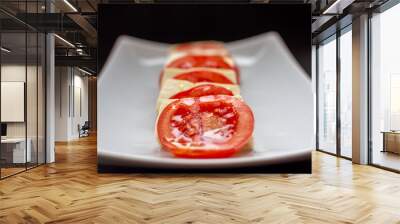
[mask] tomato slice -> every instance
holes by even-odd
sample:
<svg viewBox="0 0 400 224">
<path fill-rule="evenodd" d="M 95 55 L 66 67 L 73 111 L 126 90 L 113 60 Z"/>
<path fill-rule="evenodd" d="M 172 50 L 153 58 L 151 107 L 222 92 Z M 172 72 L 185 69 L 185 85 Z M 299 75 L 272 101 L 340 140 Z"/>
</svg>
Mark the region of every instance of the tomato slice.
<svg viewBox="0 0 400 224">
<path fill-rule="evenodd" d="M 225 50 L 223 44 L 215 42 L 207 41 L 201 41 L 203 42 L 198 42 L 186 43 L 180 44 L 175 47 L 174 50 L 179 51 L 189 51 L 194 49 L 207 50 Z"/>
<path fill-rule="evenodd" d="M 239 85 L 240 83 L 240 78 L 239 73 L 240 75 L 240 71 L 238 67 L 238 66 L 234 66 L 233 70 L 235 71 L 236 75 L 236 81 Z"/>
<path fill-rule="evenodd" d="M 209 82 L 227 84 L 233 84 L 233 82 L 220 73 L 211 71 L 190 71 L 192 72 L 188 72 L 176 75 L 177 76 L 173 77 L 174 79 L 183 80 L 189 81 L 193 83 L 202 82 Z"/>
<path fill-rule="evenodd" d="M 187 55 L 176 59 L 167 65 L 168 68 L 176 68 L 187 69 L 195 67 L 206 67 L 211 68 L 230 69 L 234 69 L 234 66 L 229 65 L 224 59 L 223 57 L 219 56 L 209 56 L 191 55 Z"/>
<path fill-rule="evenodd" d="M 172 99 L 177 99 L 194 97 L 198 97 L 212 95 L 226 95 L 233 96 L 234 94 L 229 90 L 223 87 L 210 84 L 202 84 L 204 85 L 199 85 L 184 91 L 178 93 L 171 97 L 169 98 Z"/>
<path fill-rule="evenodd" d="M 231 69 L 235 71 L 236 75 L 236 79 L 237 83 L 240 83 L 239 68 L 235 65 L 231 65 L 226 62 L 223 57 L 219 56 L 208 56 L 192 55 L 188 55 L 183 57 L 176 59 L 167 65 L 168 68 L 178 68 L 185 69 L 197 67 L 219 68 L 222 69 Z"/>
<path fill-rule="evenodd" d="M 251 109 L 241 100 L 233 96 L 219 95 L 212 95 L 195 98 L 185 98 L 174 101 L 164 108 L 159 117 L 156 127 L 159 140 L 162 146 L 173 154 L 178 157 L 191 158 L 222 158 L 231 156 L 245 146 L 251 138 L 254 127 L 254 118 Z"/>
</svg>

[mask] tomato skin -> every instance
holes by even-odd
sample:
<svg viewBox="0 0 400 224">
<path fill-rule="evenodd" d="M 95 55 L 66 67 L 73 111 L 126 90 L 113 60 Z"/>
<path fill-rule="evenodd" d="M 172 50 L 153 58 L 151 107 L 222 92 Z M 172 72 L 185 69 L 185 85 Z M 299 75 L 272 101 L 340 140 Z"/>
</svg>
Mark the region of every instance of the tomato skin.
<svg viewBox="0 0 400 224">
<path fill-rule="evenodd" d="M 209 82 L 225 84 L 234 84 L 234 83 L 223 75 L 217 72 L 209 71 L 192 71 L 190 72 L 182 73 L 175 76 L 174 79 L 183 80 L 185 80 L 193 83 L 202 82 Z"/>
<path fill-rule="evenodd" d="M 236 75 L 236 80 L 238 84 L 240 81 L 239 68 L 235 65 L 231 66 L 233 65 L 228 64 L 222 56 L 212 56 L 192 55 L 188 55 L 181 57 L 169 63 L 166 67 L 169 68 L 175 68 L 186 69 L 200 67 L 214 68 L 221 69 L 229 69 L 235 71 Z M 163 71 L 160 76 L 160 80 L 162 80 L 163 75 Z M 229 82 L 226 80 L 219 83 L 225 82 L 223 83 Z"/>
<path fill-rule="evenodd" d="M 218 69 L 230 69 L 234 70 L 234 67 L 230 65 L 225 61 L 223 57 L 219 56 L 209 56 L 191 55 L 187 55 L 174 60 L 167 65 L 168 68 L 176 68 L 187 69 L 195 67 L 220 68 Z"/>
<path fill-rule="evenodd" d="M 229 90 L 223 87 L 210 84 L 202 84 L 189 89 L 178 93 L 170 97 L 170 99 L 177 99 L 193 97 L 198 97 L 212 95 L 226 95 L 233 96 L 234 94 Z"/>
<path fill-rule="evenodd" d="M 204 159 L 221 158 L 225 158 L 230 157 L 236 153 L 237 151 L 236 149 L 232 148 L 231 149 L 217 150 L 209 149 L 211 150 L 204 149 L 200 150 L 188 148 L 176 148 L 172 150 L 170 150 L 176 157 L 194 159 Z"/>
<path fill-rule="evenodd" d="M 233 69 L 235 71 L 236 77 L 236 81 L 239 85 L 241 80 L 240 81 L 240 77 L 239 73 L 240 75 L 240 71 L 238 67 L 238 66 L 235 65 Z"/>
<path fill-rule="evenodd" d="M 196 42 L 179 44 L 173 49 L 176 51 L 182 51 L 201 50 L 225 50 L 223 44 L 217 42 L 207 41 L 203 41 L 201 42 Z"/>
<path fill-rule="evenodd" d="M 232 96 L 220 95 L 206 96 L 196 98 L 185 98 L 174 101 L 165 107 L 161 113 L 157 122 L 156 127 L 157 134 L 161 145 L 177 157 L 192 158 L 223 158 L 231 156 L 245 146 L 251 138 L 254 127 L 254 117 L 252 111 L 243 101 Z M 221 124 L 221 120 L 226 121 Z M 218 133 L 222 130 L 222 134 Z M 210 131 L 213 134 L 209 135 Z"/>
</svg>

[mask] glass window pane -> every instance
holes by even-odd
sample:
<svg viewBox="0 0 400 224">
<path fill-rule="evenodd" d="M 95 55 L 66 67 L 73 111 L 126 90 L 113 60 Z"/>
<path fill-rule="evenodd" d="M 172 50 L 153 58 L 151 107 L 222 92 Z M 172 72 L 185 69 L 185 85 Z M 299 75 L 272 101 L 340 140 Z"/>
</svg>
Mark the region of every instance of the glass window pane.
<svg viewBox="0 0 400 224">
<path fill-rule="evenodd" d="M 351 30 L 341 35 L 340 40 L 340 98 L 340 104 L 341 136 L 341 155 L 351 158 L 352 156 L 352 34 Z"/>
<path fill-rule="evenodd" d="M 1 122 L 2 126 L 1 153 L 1 169 L 2 177 L 8 176 L 25 170 L 26 162 L 30 160 L 30 149 L 29 144 L 26 144 L 26 130 L 25 107 L 26 75 L 26 34 L 24 30 L 23 32 L 6 32 L 1 33 L 1 47 L 8 50 L 1 50 L 1 108 Z"/>
<path fill-rule="evenodd" d="M 26 87 L 27 91 L 26 95 L 27 97 L 26 101 L 27 107 L 26 106 L 27 120 L 27 142 L 29 145 L 31 153 L 30 154 L 30 160 L 27 164 L 28 169 L 29 168 L 37 166 L 38 162 L 38 58 L 38 34 L 35 30 L 31 29 L 27 29 L 27 74 Z M 38 1 L 27 2 L 26 13 L 38 13 L 39 9 Z M 33 24 L 38 21 L 34 21 L 38 17 L 29 18 Z"/>
<path fill-rule="evenodd" d="M 45 61 L 46 57 L 45 48 L 46 39 L 45 38 L 45 34 L 39 32 L 38 39 L 38 76 L 37 80 L 38 84 L 38 144 L 38 164 L 42 164 L 45 163 L 45 92 L 45 80 L 46 82 L 45 75 Z"/>
<path fill-rule="evenodd" d="M 400 5 L 396 5 L 390 9 L 379 14 L 374 15 L 372 19 L 372 75 L 371 79 L 372 97 L 372 109 L 371 113 L 372 123 L 372 163 L 393 169 L 400 170 L 400 102 L 400 65 L 399 61 L 400 43 L 400 31 L 397 26 L 400 20 Z"/>
<path fill-rule="evenodd" d="M 1 56 L 0 60 L 1 70 L 1 108 L 1 127 L 2 137 L 0 147 L 0 177 L 3 178 L 45 162 L 45 60 L 46 56 L 45 51 L 45 44 L 46 42 L 44 34 L 5 14 L 0 11 L 0 17 L 8 22 L 6 23 L 0 23 L 0 34 Z M 5 2 L 1 1 L 0 6 L 16 14 L 23 15 L 23 13 L 44 13 L 45 0 L 40 1 L 11 1 Z M 36 23 L 37 17 L 31 16 L 28 23 Z"/>
<path fill-rule="evenodd" d="M 319 119 L 318 128 L 318 145 L 320 150 L 322 150 L 333 153 L 336 153 L 336 40 L 334 37 L 333 40 L 329 42 L 319 46 L 318 51 L 318 102 Z"/>
<path fill-rule="evenodd" d="M 31 153 L 30 154 L 30 159 L 27 164 L 28 168 L 33 167 L 37 165 L 37 160 L 38 156 L 37 151 L 38 150 L 37 137 L 38 128 L 37 124 L 37 120 L 38 112 L 37 114 L 38 96 L 38 90 L 37 85 L 38 77 L 38 65 L 37 67 L 38 60 L 38 56 L 37 45 L 38 37 L 36 32 L 27 32 L 27 49 L 28 47 L 27 56 L 27 79 L 26 81 L 27 97 L 26 101 L 27 105 L 26 109 L 27 111 L 27 141 L 29 145 Z"/>
</svg>

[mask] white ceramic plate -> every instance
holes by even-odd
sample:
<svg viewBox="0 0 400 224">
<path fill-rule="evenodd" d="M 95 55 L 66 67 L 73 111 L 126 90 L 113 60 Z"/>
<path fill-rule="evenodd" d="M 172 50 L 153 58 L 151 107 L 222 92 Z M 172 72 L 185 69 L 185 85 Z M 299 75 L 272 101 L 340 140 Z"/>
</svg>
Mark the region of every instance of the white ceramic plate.
<svg viewBox="0 0 400 224">
<path fill-rule="evenodd" d="M 189 159 L 175 158 L 160 148 L 154 133 L 156 100 L 159 92 L 159 75 L 167 55 L 168 45 L 142 40 L 127 36 L 123 36 L 118 39 L 98 79 L 98 159 L 99 165 L 110 165 L 134 167 L 169 168 L 220 168 L 261 166 L 273 164 L 280 164 L 303 159 L 309 155 L 313 145 L 313 97 L 310 79 L 294 58 L 279 35 L 273 31 L 258 36 L 225 44 L 238 64 L 241 71 L 241 91 L 242 95 L 253 111 L 255 116 L 254 147 L 252 151 L 229 158 L 219 159 Z"/>
</svg>

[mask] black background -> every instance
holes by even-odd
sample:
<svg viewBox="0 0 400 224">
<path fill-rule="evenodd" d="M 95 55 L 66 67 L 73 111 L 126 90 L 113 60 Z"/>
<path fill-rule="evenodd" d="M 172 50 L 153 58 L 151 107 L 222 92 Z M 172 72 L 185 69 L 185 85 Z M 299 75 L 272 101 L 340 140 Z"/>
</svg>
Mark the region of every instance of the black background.
<svg viewBox="0 0 400 224">
<path fill-rule="evenodd" d="M 311 6 L 306 4 L 292 5 L 246 4 L 134 4 L 124 5 L 100 4 L 98 14 L 98 67 L 101 68 L 110 52 L 116 39 L 121 35 L 130 35 L 138 38 L 167 43 L 174 43 L 198 40 L 216 40 L 228 42 L 245 38 L 270 31 L 276 31 L 280 33 L 290 50 L 308 74 L 311 75 Z M 98 166 L 98 172 L 148 172 L 173 173 L 177 172 L 226 173 L 311 173 L 311 155 L 301 161 L 278 164 L 260 167 L 210 170 L 194 170 L 148 169 L 106 166 Z"/>
<path fill-rule="evenodd" d="M 307 4 L 289 5 L 249 4 L 140 4 L 119 5 L 100 4 L 98 14 L 98 61 L 99 71 L 104 63 L 116 39 L 123 34 L 149 40 L 170 43 L 184 42 L 198 40 L 216 40 L 228 42 L 241 39 L 270 31 L 278 31 L 283 38 L 291 51 L 307 73 L 311 75 L 311 6 Z"/>
<path fill-rule="evenodd" d="M 222 174 L 243 173 L 251 173 L 274 174 L 279 173 L 302 174 L 312 174 L 312 156 L 310 152 L 310 155 L 303 159 L 298 161 L 281 164 L 272 164 L 267 166 L 243 167 L 235 168 L 201 169 L 178 169 L 162 168 L 164 169 L 156 168 L 148 168 L 115 166 L 103 165 L 98 165 L 98 169 L 97 169 L 99 173 L 156 173 L 163 174 L 186 173 L 207 174 L 224 173 Z"/>
</svg>

